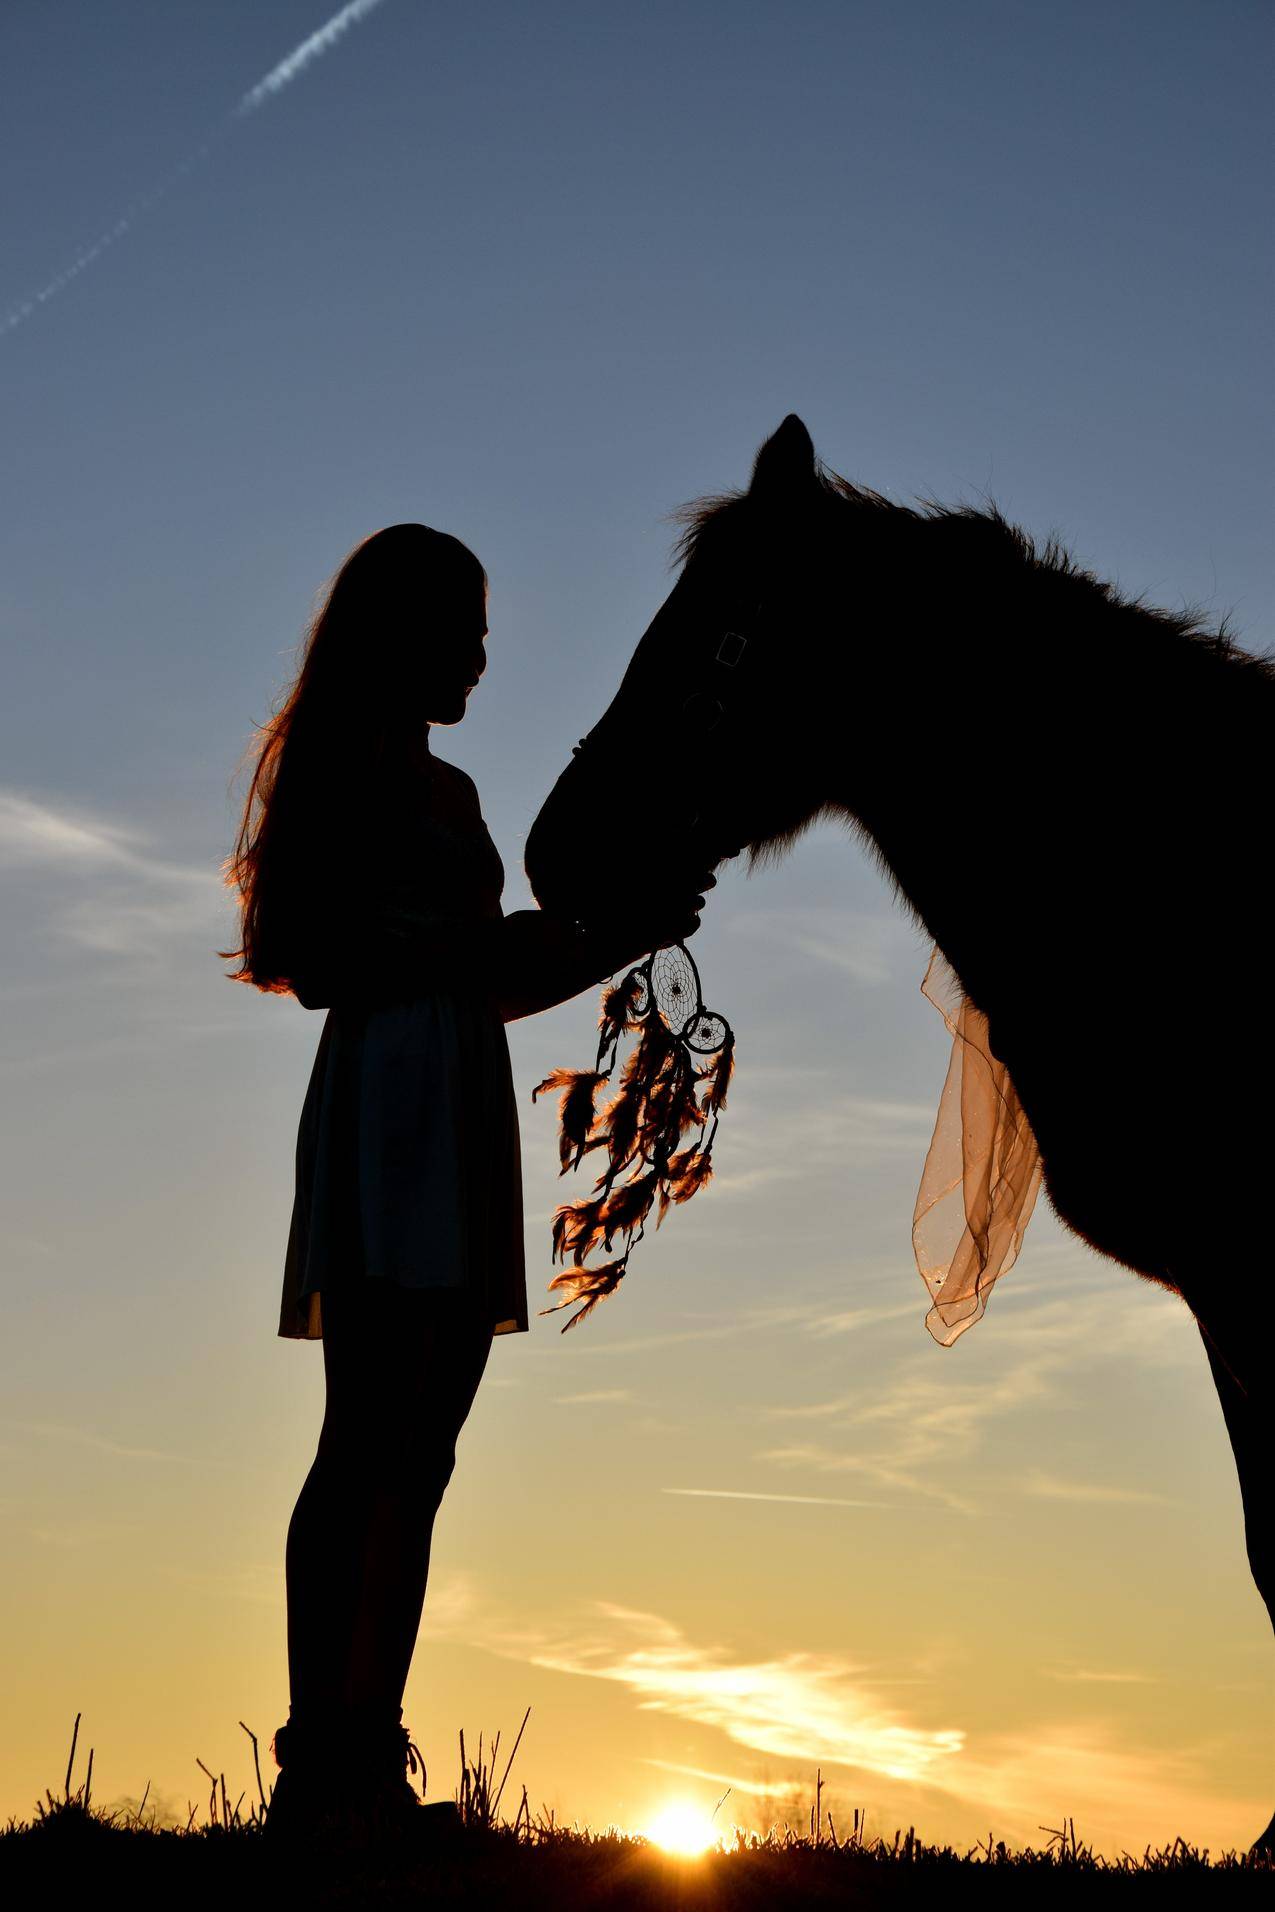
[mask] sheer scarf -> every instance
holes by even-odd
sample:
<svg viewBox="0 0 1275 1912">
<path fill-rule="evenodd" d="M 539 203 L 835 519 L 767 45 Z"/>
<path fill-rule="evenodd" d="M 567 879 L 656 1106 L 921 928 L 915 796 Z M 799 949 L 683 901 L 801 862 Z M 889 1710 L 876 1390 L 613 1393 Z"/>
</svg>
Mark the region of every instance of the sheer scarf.
<svg viewBox="0 0 1275 1912">
<path fill-rule="evenodd" d="M 939 1010 L 953 1037 L 952 1051 L 914 1211 L 912 1235 L 917 1266 L 932 1299 L 925 1326 L 941 1345 L 950 1346 L 982 1316 L 992 1285 L 1014 1265 L 1040 1188 L 1042 1168 L 1038 1146 L 1007 1069 L 991 1052 L 987 1017 L 966 998 L 957 978 L 936 946 L 921 986 L 928 1000 Z"/>
</svg>

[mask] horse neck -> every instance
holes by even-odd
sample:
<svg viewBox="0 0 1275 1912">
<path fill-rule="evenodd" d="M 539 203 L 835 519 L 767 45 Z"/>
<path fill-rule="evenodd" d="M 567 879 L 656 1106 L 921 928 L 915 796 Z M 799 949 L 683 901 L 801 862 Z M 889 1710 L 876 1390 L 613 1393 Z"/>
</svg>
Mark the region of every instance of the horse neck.
<svg viewBox="0 0 1275 1912">
<path fill-rule="evenodd" d="M 1120 665 L 1115 609 L 1078 582 L 1024 563 L 1005 533 L 984 520 L 916 520 L 909 526 L 881 604 L 870 672 L 855 668 L 853 635 L 848 641 L 847 694 L 851 741 L 840 753 L 836 798 L 865 831 L 903 898 L 950 961 L 969 994 L 983 1007 L 1005 994 L 1006 978 L 1021 974 L 1024 939 L 1051 944 L 1061 964 L 1068 959 L 1056 925 L 1073 864 L 1106 865 L 1119 851 L 1122 822 L 1100 790 L 1103 762 L 1121 754 L 1123 775 L 1134 772 L 1142 726 L 1132 720 L 1136 672 Z M 854 698 L 867 678 L 870 708 L 856 708 Z M 898 580 L 909 594 L 900 605 Z"/>
</svg>

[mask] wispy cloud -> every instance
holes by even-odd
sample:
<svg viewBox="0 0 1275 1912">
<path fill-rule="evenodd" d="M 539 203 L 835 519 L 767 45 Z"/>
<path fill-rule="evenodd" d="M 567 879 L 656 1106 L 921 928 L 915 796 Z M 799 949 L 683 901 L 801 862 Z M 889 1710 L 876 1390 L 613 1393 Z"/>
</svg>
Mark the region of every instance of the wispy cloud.
<svg viewBox="0 0 1275 1912">
<path fill-rule="evenodd" d="M 628 1339 L 577 1341 L 572 1350 L 573 1359 L 588 1359 L 596 1354 L 615 1355 L 642 1353 L 691 1342 L 744 1338 L 754 1335 L 771 1335 L 786 1329 L 819 1332 L 819 1319 L 827 1313 L 825 1305 L 810 1303 L 788 1303 L 776 1305 L 743 1305 L 727 1319 L 699 1317 L 687 1310 L 680 1317 L 687 1325 L 652 1334 Z M 525 1360 L 561 1361 L 557 1347 L 527 1349 L 521 1357 Z M 910 1312 L 919 1320 L 923 1314 L 926 1300 L 923 1290 L 911 1305 Z"/>
<path fill-rule="evenodd" d="M 1119 1297 L 1108 1287 L 1043 1288 L 1025 1307 L 1001 1312 L 995 1330 L 1002 1367 L 964 1379 L 909 1356 L 867 1394 L 846 1391 L 826 1399 L 762 1406 L 762 1417 L 817 1432 L 818 1438 L 792 1441 L 757 1452 L 755 1461 L 823 1476 L 846 1476 L 914 1494 L 968 1515 L 980 1511 L 965 1487 L 971 1464 L 995 1424 L 1065 1394 L 1069 1377 L 1112 1359 L 1158 1367 L 1198 1359 L 1190 1319 L 1180 1302 L 1131 1278 Z M 1163 1495 L 1117 1484 L 1082 1482 L 1037 1470 L 1015 1483 L 1021 1492 L 1061 1501 L 1161 1504 Z M 836 1434 L 851 1436 L 844 1446 L 835 1443 Z"/>
<path fill-rule="evenodd" d="M 481 1601 L 474 1575 L 462 1569 L 453 1569 L 449 1574 L 431 1576 L 426 1597 L 426 1622 L 431 1634 L 443 1637 L 455 1637 L 473 1625 L 481 1609 Z"/>
<path fill-rule="evenodd" d="M 6 1419 L 2 1424 L 26 1433 L 59 1440 L 117 1457 L 201 1466 L 207 1464 L 197 1457 L 148 1446 L 118 1442 L 91 1429 L 63 1423 L 31 1420 Z"/>
<path fill-rule="evenodd" d="M 781 911 L 764 910 L 735 912 L 730 921 L 730 930 L 752 940 L 768 941 L 809 960 L 836 970 L 863 987 L 882 985 L 900 974 L 906 964 L 916 965 L 918 944 L 917 931 L 899 915 L 863 912 L 832 906 Z"/>
<path fill-rule="evenodd" d="M 151 1527 L 145 1512 L 117 1514 L 106 1508 L 99 1512 L 81 1513 L 69 1506 L 65 1518 L 57 1519 L 60 1508 L 53 1510 L 55 1518 L 42 1517 L 25 1526 L 19 1525 L 13 1529 L 15 1534 L 24 1534 L 39 1546 L 56 1548 L 68 1552 L 87 1550 L 98 1560 L 105 1548 L 118 1551 L 121 1544 L 127 1548 L 144 1543 L 144 1537 Z M 50 1509 L 47 1503 L 40 1511 L 47 1517 Z"/>
<path fill-rule="evenodd" d="M 689 1497 L 828 1506 L 847 1508 L 882 1508 L 884 1503 L 836 1497 L 742 1490 L 732 1490 L 666 1486 L 660 1490 L 665 1494 Z"/>
<path fill-rule="evenodd" d="M 794 1442 L 758 1453 L 757 1460 L 808 1473 L 851 1474 L 895 1490 L 904 1490 L 967 1515 L 979 1512 L 976 1503 L 948 1478 L 954 1460 L 966 1467 L 988 1421 L 1043 1398 L 1050 1391 L 1048 1364 L 1023 1361 L 995 1378 L 939 1387 L 933 1376 L 910 1368 L 879 1393 L 864 1399 L 849 1397 L 767 1410 L 771 1415 L 798 1421 L 816 1421 L 855 1432 L 854 1445 L 842 1450 L 823 1442 Z M 874 1444 L 871 1435 L 881 1429 L 884 1439 Z"/>
<path fill-rule="evenodd" d="M 342 39 L 348 31 L 374 11 L 384 0 L 352 0 L 312 33 L 241 96 L 222 124 L 156 183 L 131 201 L 116 219 L 43 286 L 9 310 L 0 323 L 0 339 L 10 333 L 72 283 L 139 223 L 171 190 L 203 164 L 234 126 L 278 96 L 287 86 Z"/>
<path fill-rule="evenodd" d="M 933 1130 L 935 1110 L 932 1104 L 835 1091 L 822 1097 L 808 1093 L 799 1108 L 786 1110 L 781 1121 L 765 1110 L 765 1135 L 757 1139 L 768 1156 L 780 1155 L 802 1174 L 818 1168 L 844 1168 L 846 1163 L 884 1154 L 924 1152 Z M 748 1131 L 744 1138 L 751 1146 L 754 1117 L 750 1096 L 739 1098 L 745 1105 L 734 1139 L 738 1142 L 740 1130 Z"/>
<path fill-rule="evenodd" d="M 720 1730 L 737 1743 L 784 1759 L 824 1759 L 893 1777 L 915 1779 L 928 1775 L 960 1752 L 965 1734 L 957 1728 L 930 1729 L 914 1723 L 873 1695 L 860 1667 L 847 1660 L 793 1652 L 762 1660 L 738 1660 L 722 1649 L 695 1645 L 676 1626 L 655 1615 L 599 1601 L 595 1631 L 559 1641 L 547 1641 L 526 1653 L 532 1664 L 558 1671 L 613 1681 L 631 1690 L 643 1710 L 669 1713 Z"/>
<path fill-rule="evenodd" d="M 774 1783 L 703 1768 L 653 1757 L 643 1757 L 640 1763 L 665 1772 L 706 1781 L 717 1787 L 728 1787 L 733 1791 L 760 1797 L 768 1797 L 781 1789 L 795 1788 L 804 1781 L 795 1777 L 787 1782 Z"/>
<path fill-rule="evenodd" d="M 1050 1279 L 1031 1283 L 1031 1306 L 1004 1309 L 997 1322 L 997 1340 L 1012 1353 L 1023 1351 L 1061 1365 L 1091 1366 L 1100 1359 L 1156 1368 L 1197 1364 L 1201 1356 L 1198 1333 L 1188 1307 L 1179 1297 L 1095 1258 L 1076 1254 L 1079 1244 L 1062 1243 L 1058 1248 L 1075 1256 Z"/>
<path fill-rule="evenodd" d="M 555 1404 L 562 1405 L 614 1404 L 626 1403 L 634 1398 L 632 1391 L 626 1388 L 600 1389 L 582 1392 L 556 1398 Z"/>
<path fill-rule="evenodd" d="M 104 954 L 137 957 L 155 951 L 160 942 L 205 931 L 211 957 L 220 891 L 215 878 L 192 872 L 191 877 L 168 889 L 168 879 L 151 879 L 165 885 L 165 890 L 148 899 L 99 896 L 79 899 L 64 906 L 59 913 L 59 927 L 66 938 L 82 948 Z"/>
<path fill-rule="evenodd" d="M 1059 1682 L 1089 1684 L 1151 1684 L 1153 1675 L 1129 1670 L 1093 1670 L 1085 1668 L 1055 1668 L 1046 1670 L 1046 1677 Z"/>
<path fill-rule="evenodd" d="M 1168 1497 L 1159 1493 L 1134 1489 L 1117 1484 L 1071 1480 L 1036 1472 L 1023 1483 L 1023 1491 L 1031 1496 L 1065 1502 L 1092 1504 L 1173 1504 Z"/>
<path fill-rule="evenodd" d="M 1062 1801 L 1099 1848 L 1126 1844 L 1139 1851 L 1143 1844 L 1166 1844 L 1179 1835 L 1198 1839 L 1200 1826 L 1214 1826 L 1220 1843 L 1251 1838 L 1269 1810 L 1269 1799 L 1236 1797 L 1238 1789 L 1221 1794 L 1210 1788 L 1203 1749 L 1187 1743 L 1122 1744 L 1115 1724 L 1097 1715 L 1081 1721 L 1042 1721 L 1029 1730 L 987 1737 L 986 1743 L 968 1746 L 957 1778 L 957 1791 L 968 1801 L 982 1801 L 1030 1835 L 1048 1801 Z"/>
<path fill-rule="evenodd" d="M 743 1313 L 738 1318 L 708 1326 L 674 1329 L 629 1339 L 597 1340 L 584 1344 L 577 1342 L 572 1352 L 574 1359 L 589 1359 L 596 1355 L 617 1356 L 637 1354 L 693 1342 L 723 1340 L 745 1335 L 759 1325 Z M 556 1364 L 562 1359 L 555 1347 L 528 1350 L 524 1358 L 551 1360 Z"/>
<path fill-rule="evenodd" d="M 776 1183 L 833 1175 L 843 1180 L 848 1169 L 874 1168 L 892 1159 L 914 1162 L 919 1176 L 933 1129 L 936 1110 L 932 1104 L 828 1089 L 820 1093 L 818 1078 L 803 1070 L 798 1097 L 782 1101 L 754 1081 L 746 1081 L 737 1096 L 731 1134 L 730 1165 L 718 1170 L 714 1184 L 715 1191 L 735 1197 L 770 1188 Z"/>
<path fill-rule="evenodd" d="M 151 1568 L 166 1580 L 187 1588 L 199 1588 L 223 1598 L 233 1599 L 277 1610 L 280 1604 L 280 1570 L 277 1561 L 245 1562 L 224 1567 L 205 1568 L 160 1559 Z"/>
<path fill-rule="evenodd" d="M 217 937 L 220 915 L 230 904 L 219 870 L 176 862 L 156 853 L 142 833 L 79 807 L 51 802 L 14 789 L 0 789 L 0 866 L 49 878 L 54 932 L 69 943 L 98 952 L 143 956 L 174 936 L 203 932 L 211 948 Z"/>
<path fill-rule="evenodd" d="M 456 1574 L 428 1594 L 428 1624 L 433 1638 L 450 1637 L 547 1670 L 617 1683 L 631 1692 L 641 1710 L 665 1713 L 722 1731 L 731 1740 L 754 1751 L 804 1763 L 822 1759 L 895 1778 L 919 1779 L 933 1773 L 960 1751 L 965 1735 L 959 1728 L 930 1728 L 879 1698 L 868 1669 L 842 1656 L 789 1653 L 762 1659 L 740 1658 L 723 1646 L 698 1644 L 663 1616 L 602 1600 L 579 1604 L 557 1630 L 506 1618 L 486 1605 L 470 1575 Z"/>
<path fill-rule="evenodd" d="M 219 1458 L 117 1440 L 94 1429 L 70 1423 L 5 1417 L 0 1419 L 0 1426 L 22 1434 L 69 1445 L 127 1461 L 150 1462 L 189 1467 L 204 1471 L 221 1464 Z M 251 1459 L 237 1458 L 234 1463 L 236 1470 L 274 1478 L 273 1470 Z"/>
<path fill-rule="evenodd" d="M 76 813 L 65 807 L 55 808 L 16 790 L 0 790 L 0 855 L 8 864 L 50 867 L 135 868 L 140 860 L 135 835 L 83 812 Z"/>
<path fill-rule="evenodd" d="M 909 1295 L 908 1299 L 890 1304 L 871 1304 L 830 1313 L 816 1312 L 802 1324 L 806 1332 L 819 1337 L 828 1337 L 854 1333 L 892 1321 L 919 1318 L 917 1297 Z"/>
<path fill-rule="evenodd" d="M 909 1493 L 934 1501 L 962 1514 L 975 1515 L 981 1510 L 970 1497 L 941 1479 L 930 1479 L 889 1455 L 839 1450 L 820 1443 L 794 1443 L 761 1451 L 754 1458 L 759 1462 L 815 1474 L 857 1476 L 890 1489 Z"/>
</svg>

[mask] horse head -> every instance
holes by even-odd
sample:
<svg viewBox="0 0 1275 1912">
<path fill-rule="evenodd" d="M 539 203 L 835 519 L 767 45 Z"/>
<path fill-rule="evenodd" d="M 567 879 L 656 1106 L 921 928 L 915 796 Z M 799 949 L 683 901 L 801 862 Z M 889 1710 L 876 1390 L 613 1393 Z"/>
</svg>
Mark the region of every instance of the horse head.
<svg viewBox="0 0 1275 1912">
<path fill-rule="evenodd" d="M 678 581 L 641 639 L 608 708 L 576 748 L 531 827 L 525 847 L 525 872 L 538 903 L 588 921 L 604 913 L 646 857 L 661 875 L 711 867 L 747 846 L 753 863 L 786 847 L 826 803 L 824 730 L 832 640 L 827 612 L 826 547 L 836 493 L 818 465 L 810 435 L 796 415 L 789 415 L 758 451 L 748 489 L 685 508 Z M 627 834 L 635 821 L 640 825 L 640 848 Z"/>
</svg>

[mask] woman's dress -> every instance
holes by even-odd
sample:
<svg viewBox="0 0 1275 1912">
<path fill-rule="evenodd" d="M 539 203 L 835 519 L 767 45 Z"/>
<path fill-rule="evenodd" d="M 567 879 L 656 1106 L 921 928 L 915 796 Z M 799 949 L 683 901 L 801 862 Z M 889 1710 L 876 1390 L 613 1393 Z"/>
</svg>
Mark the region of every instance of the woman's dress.
<svg viewBox="0 0 1275 1912">
<path fill-rule="evenodd" d="M 481 816 L 476 788 L 462 771 L 434 759 L 431 801 L 412 825 L 400 868 L 375 885 L 361 942 L 361 980 L 329 952 L 316 952 L 314 968 L 295 978 L 296 993 L 306 1007 L 329 1005 L 297 1130 L 295 1199 L 284 1267 L 279 1336 L 321 1339 L 323 1293 L 374 1278 L 415 1289 L 466 1291 L 476 1299 L 497 1333 L 527 1331 L 519 1130 L 505 1026 L 486 995 L 460 980 L 438 988 L 430 977 L 426 941 L 414 959 L 412 937 L 435 937 L 450 924 L 502 916 L 503 864 Z"/>
</svg>

